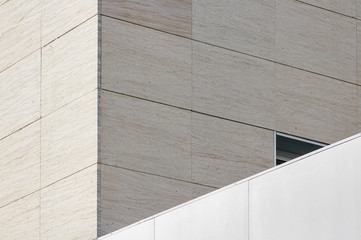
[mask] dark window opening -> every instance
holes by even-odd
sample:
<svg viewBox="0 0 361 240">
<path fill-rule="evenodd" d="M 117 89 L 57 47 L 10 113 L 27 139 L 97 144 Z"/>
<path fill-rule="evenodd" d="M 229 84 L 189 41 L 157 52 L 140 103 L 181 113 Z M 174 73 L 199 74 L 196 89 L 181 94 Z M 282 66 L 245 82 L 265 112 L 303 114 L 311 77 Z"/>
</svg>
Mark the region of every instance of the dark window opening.
<svg viewBox="0 0 361 240">
<path fill-rule="evenodd" d="M 303 155 L 309 153 L 325 146 L 326 146 L 326 144 L 320 143 L 313 141 L 292 136 L 286 135 L 287 134 L 276 133 L 276 138 L 275 136 L 276 144 L 276 156 L 275 162 L 276 166 L 284 163 L 291 160 Z"/>
</svg>

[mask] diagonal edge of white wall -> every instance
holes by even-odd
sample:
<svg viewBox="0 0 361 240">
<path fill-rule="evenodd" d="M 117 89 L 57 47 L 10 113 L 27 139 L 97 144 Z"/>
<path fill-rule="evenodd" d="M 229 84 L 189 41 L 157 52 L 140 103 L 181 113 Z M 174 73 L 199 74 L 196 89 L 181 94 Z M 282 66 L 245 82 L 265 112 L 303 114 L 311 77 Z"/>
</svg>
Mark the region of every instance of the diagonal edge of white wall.
<svg viewBox="0 0 361 240">
<path fill-rule="evenodd" d="M 163 212 L 100 238 L 106 240 L 113 240 L 117 239 L 126 240 L 207 240 L 211 239 L 218 240 L 261 240 L 333 239 L 361 239 L 361 133 L 298 158 L 285 164 L 268 170 Z"/>
</svg>

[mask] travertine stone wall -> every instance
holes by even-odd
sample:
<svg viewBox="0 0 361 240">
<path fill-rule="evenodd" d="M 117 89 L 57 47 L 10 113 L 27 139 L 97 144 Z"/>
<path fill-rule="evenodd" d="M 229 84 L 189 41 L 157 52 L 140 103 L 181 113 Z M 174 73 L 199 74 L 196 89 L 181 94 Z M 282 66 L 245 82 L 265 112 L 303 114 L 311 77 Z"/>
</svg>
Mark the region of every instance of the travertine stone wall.
<svg viewBox="0 0 361 240">
<path fill-rule="evenodd" d="M 361 2 L 354 0 L 317 1 L 275 0 L 240 1 L 196 0 L 168 0 L 152 1 L 130 0 L 101 0 L 101 65 L 100 144 L 101 178 L 100 217 L 100 234 L 108 233 L 122 227 L 211 190 L 228 184 L 273 166 L 273 130 L 326 143 L 331 143 L 357 133 L 361 126 L 360 99 L 361 71 L 359 58 L 361 49 Z"/>
<path fill-rule="evenodd" d="M 354 134 L 361 129 L 361 49 L 361 0 L 355 0 L 243 0 L 151 0 L 81 0 L 0 0 L 0 239 L 68 239 L 74 238 L 93 239 L 146 217 L 273 166 L 274 150 L 274 130 L 326 143 L 330 143 Z"/>
<path fill-rule="evenodd" d="M 98 0 L 74 1 L 20 0 L 0 1 L 0 191 L 0 239 L 95 239 L 97 235 L 97 167 L 98 78 Z"/>
</svg>

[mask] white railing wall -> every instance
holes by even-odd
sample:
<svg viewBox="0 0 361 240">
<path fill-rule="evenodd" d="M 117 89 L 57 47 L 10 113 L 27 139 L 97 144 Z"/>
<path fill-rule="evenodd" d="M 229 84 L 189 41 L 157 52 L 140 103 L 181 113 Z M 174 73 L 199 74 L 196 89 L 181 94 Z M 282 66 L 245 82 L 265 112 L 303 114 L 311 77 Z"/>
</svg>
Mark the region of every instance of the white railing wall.
<svg viewBox="0 0 361 240">
<path fill-rule="evenodd" d="M 161 213 L 113 233 L 100 238 L 104 240 L 324 240 L 361 240 L 361 135 L 359 134 L 298 158 L 294 160 L 251 177 Z"/>
</svg>

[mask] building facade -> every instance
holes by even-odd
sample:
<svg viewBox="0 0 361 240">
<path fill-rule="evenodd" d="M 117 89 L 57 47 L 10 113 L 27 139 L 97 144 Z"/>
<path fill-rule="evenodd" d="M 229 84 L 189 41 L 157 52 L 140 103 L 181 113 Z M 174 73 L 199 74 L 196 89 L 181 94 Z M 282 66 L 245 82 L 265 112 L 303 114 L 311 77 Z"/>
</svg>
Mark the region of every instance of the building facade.
<svg viewBox="0 0 361 240">
<path fill-rule="evenodd" d="M 361 238 L 361 160 L 361 133 L 299 157 L 282 165 L 262 172 L 195 199 L 154 215 L 129 226 L 101 237 L 99 240 L 181 240 L 185 239 L 196 240 L 206 239 L 219 240 L 273 240 L 306 239 L 310 240 L 327 239 L 333 240 L 346 239 L 356 240 Z"/>
<path fill-rule="evenodd" d="M 359 132 L 361 124 L 361 61 L 361 0 L 337 0 L 333 1 L 309 0 L 157 0 L 152 1 L 130 0 L 0 0 L 0 239 L 94 239 L 164 210 L 274 166 L 275 154 L 275 131 L 327 144 L 334 142 Z"/>
</svg>

